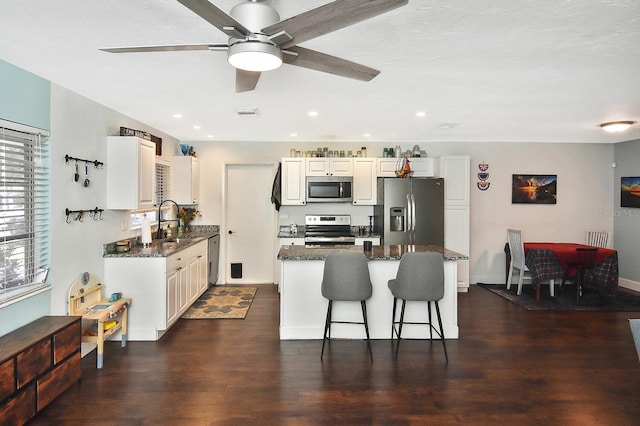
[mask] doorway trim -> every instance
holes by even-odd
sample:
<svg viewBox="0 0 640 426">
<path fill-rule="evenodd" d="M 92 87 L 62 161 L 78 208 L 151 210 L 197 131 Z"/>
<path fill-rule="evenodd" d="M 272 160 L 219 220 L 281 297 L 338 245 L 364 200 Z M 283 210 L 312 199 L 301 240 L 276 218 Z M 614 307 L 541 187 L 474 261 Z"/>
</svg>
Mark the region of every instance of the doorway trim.
<svg viewBox="0 0 640 426">
<path fill-rule="evenodd" d="M 222 176 L 221 180 L 222 184 L 221 193 L 221 222 L 220 227 L 221 247 L 225 248 L 221 257 L 221 268 L 219 281 L 227 285 L 227 266 L 229 261 L 228 232 L 228 181 L 227 177 L 229 167 L 236 166 L 270 166 L 272 169 L 272 175 L 274 179 L 278 166 L 279 161 L 268 161 L 248 162 L 233 161 L 222 163 Z M 280 247 L 276 245 L 277 235 L 278 214 L 274 207 L 271 213 L 271 217 L 269 221 L 271 224 L 273 232 L 273 248 Z M 275 266 L 276 259 L 273 259 L 274 265 L 271 281 L 275 282 L 276 275 Z"/>
</svg>

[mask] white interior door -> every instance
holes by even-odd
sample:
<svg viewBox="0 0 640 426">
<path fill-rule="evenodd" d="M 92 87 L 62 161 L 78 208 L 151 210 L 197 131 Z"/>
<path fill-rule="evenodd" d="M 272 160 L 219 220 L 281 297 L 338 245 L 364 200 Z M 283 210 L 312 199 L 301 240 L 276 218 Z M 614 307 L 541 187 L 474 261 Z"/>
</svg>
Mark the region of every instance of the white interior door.
<svg viewBox="0 0 640 426">
<path fill-rule="evenodd" d="M 272 164 L 226 164 L 225 169 L 225 211 L 226 225 L 223 231 L 226 238 L 226 257 L 225 265 L 226 283 L 233 284 L 247 284 L 274 283 L 275 259 L 275 244 L 274 246 L 276 211 L 270 200 L 273 180 L 276 172 L 276 166 Z"/>
</svg>

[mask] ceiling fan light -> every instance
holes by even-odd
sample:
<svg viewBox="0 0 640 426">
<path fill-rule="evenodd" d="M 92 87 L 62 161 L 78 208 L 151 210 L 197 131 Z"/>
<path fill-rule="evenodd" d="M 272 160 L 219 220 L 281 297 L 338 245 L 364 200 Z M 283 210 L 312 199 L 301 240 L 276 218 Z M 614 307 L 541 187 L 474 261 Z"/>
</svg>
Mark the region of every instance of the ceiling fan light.
<svg viewBox="0 0 640 426">
<path fill-rule="evenodd" d="M 635 121 L 616 121 L 614 122 L 609 122 L 601 124 L 600 123 L 600 127 L 604 130 L 610 133 L 622 132 L 628 129 L 631 125 L 635 124 Z"/>
<path fill-rule="evenodd" d="M 259 72 L 270 71 L 279 68 L 282 64 L 282 53 L 278 47 L 268 43 L 256 42 L 244 42 L 237 43 L 229 47 L 228 52 L 228 61 L 233 67 L 248 71 Z"/>
</svg>

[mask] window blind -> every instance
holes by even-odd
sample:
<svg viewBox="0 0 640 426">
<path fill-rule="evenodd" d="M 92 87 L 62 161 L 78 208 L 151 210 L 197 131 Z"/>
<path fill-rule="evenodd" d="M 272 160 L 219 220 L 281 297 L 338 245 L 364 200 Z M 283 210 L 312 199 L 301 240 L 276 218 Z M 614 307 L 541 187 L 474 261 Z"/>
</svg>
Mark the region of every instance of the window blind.
<svg viewBox="0 0 640 426">
<path fill-rule="evenodd" d="M 50 197 L 49 150 L 47 137 L 35 129 L 16 124 L 15 127 L 5 127 L 7 122 L 0 120 L 0 199 L 2 206 L 0 214 L 0 305 L 18 298 L 47 286 L 46 279 L 49 263 L 49 227 Z"/>
<path fill-rule="evenodd" d="M 156 205 L 160 205 L 162 202 L 170 197 L 171 167 L 165 164 L 156 163 L 155 167 L 156 175 Z"/>
</svg>

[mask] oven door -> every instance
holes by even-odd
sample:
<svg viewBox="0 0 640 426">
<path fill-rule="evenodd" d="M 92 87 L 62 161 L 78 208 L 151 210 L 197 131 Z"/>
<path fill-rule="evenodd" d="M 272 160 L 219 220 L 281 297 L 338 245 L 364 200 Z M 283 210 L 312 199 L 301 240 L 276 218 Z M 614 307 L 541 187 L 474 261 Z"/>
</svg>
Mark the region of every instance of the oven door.
<svg viewBox="0 0 640 426">
<path fill-rule="evenodd" d="M 340 237 L 332 236 L 328 237 L 316 236 L 311 237 L 305 237 L 305 246 L 351 246 L 355 245 L 355 237 L 346 237 L 348 236 Z"/>
</svg>

